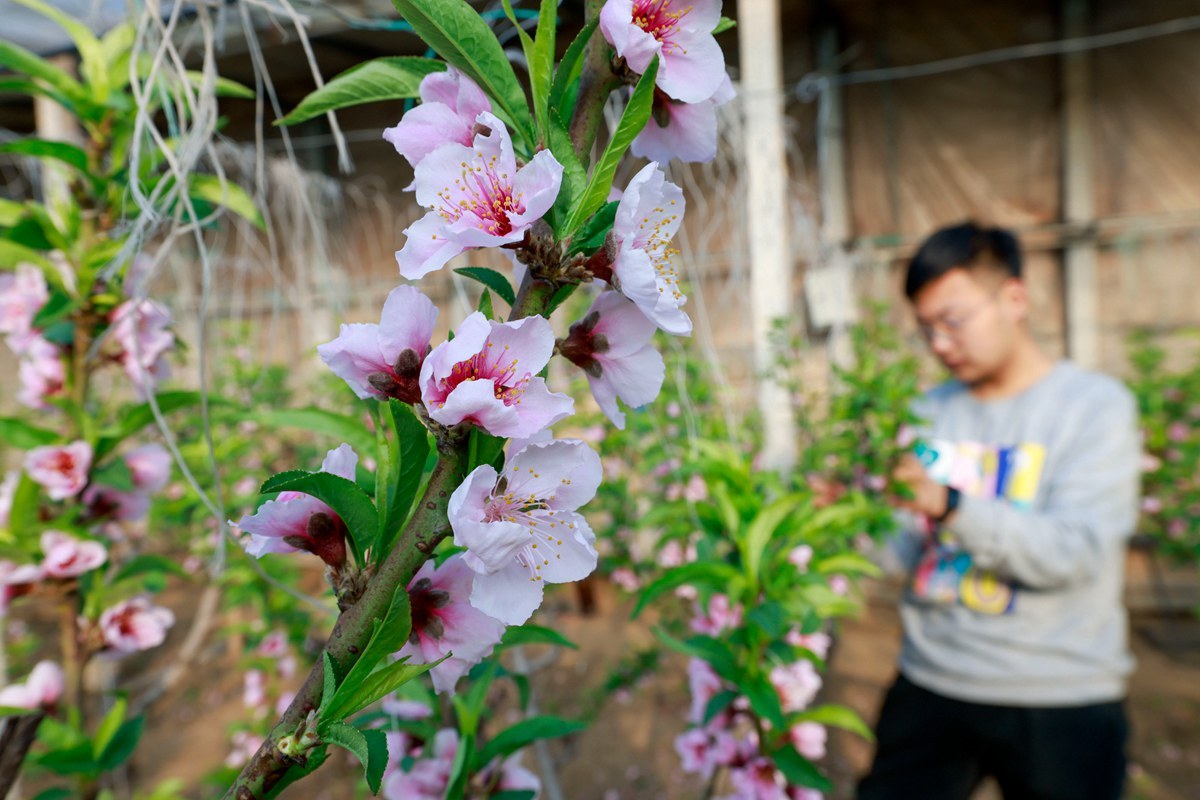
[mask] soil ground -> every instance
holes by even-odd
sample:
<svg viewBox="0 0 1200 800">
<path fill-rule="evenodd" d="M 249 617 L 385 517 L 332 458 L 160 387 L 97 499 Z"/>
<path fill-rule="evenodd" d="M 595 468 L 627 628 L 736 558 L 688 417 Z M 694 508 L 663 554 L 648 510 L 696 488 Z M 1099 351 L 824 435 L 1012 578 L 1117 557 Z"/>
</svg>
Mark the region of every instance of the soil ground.
<svg viewBox="0 0 1200 800">
<path fill-rule="evenodd" d="M 528 647 L 527 661 L 543 667 L 534 675 L 535 699 L 539 712 L 574 717 L 596 708 L 594 722 L 580 735 L 525 754 L 524 765 L 542 773 L 551 762 L 565 800 L 682 800 L 703 797 L 705 788 L 695 777 L 681 775 L 672 742 L 683 729 L 688 699 L 683 659 L 670 655 L 630 688 L 606 693 L 602 687 L 615 670 L 654 643 L 652 616 L 630 621 L 631 601 L 604 581 L 594 582 L 594 613 L 580 614 L 574 592 L 554 593 L 545 606 L 543 624 L 551 624 L 581 647 L 549 654 Z M 1133 726 L 1130 798 L 1134 800 L 1200 800 L 1200 648 L 1164 650 L 1162 641 L 1200 641 L 1200 623 L 1187 616 L 1166 619 L 1135 613 L 1132 642 L 1139 664 L 1131 685 L 1129 705 Z M 228 657 L 216 652 L 200 670 L 205 683 L 177 688 L 156 705 L 133 775 L 138 786 L 149 787 L 168 777 L 181 778 L 202 799 L 216 793 L 199 785 L 199 780 L 228 754 L 227 726 L 241 717 L 241 677 Z M 883 693 L 893 678 L 900 633 L 893 592 L 879 586 L 870 590 L 860 617 L 842 620 L 821 701 L 847 704 L 873 723 Z M 847 733 L 834 732 L 824 765 L 837 786 L 833 798 L 852 798 L 854 782 L 869 763 L 872 745 Z M 334 800 L 354 797 L 352 765 L 331 762 L 311 779 L 284 793 L 284 798 Z M 986 786 L 976 800 L 999 797 Z"/>
</svg>

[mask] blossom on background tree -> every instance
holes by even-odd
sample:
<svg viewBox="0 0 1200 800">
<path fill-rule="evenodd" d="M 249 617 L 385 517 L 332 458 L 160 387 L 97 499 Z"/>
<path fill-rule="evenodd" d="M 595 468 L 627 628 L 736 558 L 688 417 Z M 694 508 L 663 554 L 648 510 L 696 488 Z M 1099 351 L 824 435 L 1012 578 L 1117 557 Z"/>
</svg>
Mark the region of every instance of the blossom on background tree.
<svg viewBox="0 0 1200 800">
<path fill-rule="evenodd" d="M 408 643 L 398 652 L 398 656 L 412 656 L 414 663 L 432 663 L 449 654 L 448 658 L 432 669 L 431 676 L 435 691 L 453 693 L 458 679 L 470 668 L 490 654 L 503 635 L 506 625 L 474 607 L 471 603 L 472 586 L 476 575 L 460 555 L 453 555 L 437 568 L 432 559 L 424 563 L 408 586 L 411 607 L 412 629 Z"/>
<path fill-rule="evenodd" d="M 469 421 L 494 436 L 528 437 L 541 431 L 572 413 L 575 400 L 564 394 L 550 392 L 539 373 L 549 361 L 554 349 L 554 333 L 546 319 L 536 316 L 505 323 L 491 321 L 477 311 L 466 318 L 454 332 L 454 338 L 435 347 L 426 358 L 419 378 L 423 401 L 430 417 L 442 425 L 450 426 Z"/>
<path fill-rule="evenodd" d="M 485 613 L 510 625 L 523 624 L 541 604 L 544 582 L 561 583 L 582 579 L 594 570 L 597 560 L 593 531 L 577 509 L 594 496 L 602 475 L 599 456 L 582 442 L 570 440 L 532 443 L 509 458 L 500 474 L 488 464 L 476 468 L 450 497 L 449 517 L 457 546 L 465 547 L 464 561 L 476 574 L 470 603 Z"/>
<path fill-rule="evenodd" d="M 724 57 L 713 33 L 720 19 L 721 0 L 606 0 L 599 19 L 600 30 L 629 68 L 640 74 L 645 72 L 655 57 L 661 59 L 655 85 L 676 101 L 697 103 L 713 96 L 725 75 Z"/>
<path fill-rule="evenodd" d="M 18 401 L 27 407 L 37 410 L 45 410 L 53 407 L 49 400 L 62 394 L 66 381 L 66 367 L 59 347 L 36 333 L 26 335 L 18 366 L 18 378 L 20 386 L 17 396 Z"/>
<path fill-rule="evenodd" d="M 49 291 L 43 272 L 33 264 L 19 263 L 13 272 L 0 272 L 0 333 L 7 335 L 9 345 L 18 356 L 24 351 L 28 337 L 33 331 L 33 320 L 49 299 Z"/>
<path fill-rule="evenodd" d="M 122 602 L 103 611 L 99 619 L 99 628 L 104 644 L 120 653 L 130 653 L 157 647 L 165 641 L 167 633 L 174 623 L 175 619 L 173 612 L 166 608 L 153 605 L 148 598 L 139 596 Z"/>
<path fill-rule="evenodd" d="M 410 404 L 420 402 L 419 375 L 431 341 L 439 312 L 430 299 L 414 287 L 402 285 L 392 290 L 385 301 L 379 324 L 342 324 L 338 338 L 317 347 L 317 352 L 333 373 L 343 378 L 360 399 L 394 397 Z"/>
<path fill-rule="evenodd" d="M 9 685 L 0 690 L 0 707 L 50 711 L 55 709 L 64 691 L 65 680 L 62 668 L 54 662 L 43 660 L 36 664 L 24 682 Z"/>
<path fill-rule="evenodd" d="M 502 121 L 485 111 L 475 119 L 479 130 L 470 146 L 450 142 L 433 150 L 416 165 L 413 186 L 417 202 L 427 210 L 426 215 L 405 230 L 406 242 L 396 255 L 402 276 L 415 280 L 445 265 L 447 261 L 466 250 L 520 242 L 531 227 L 549 211 L 558 194 L 564 169 L 549 150 L 539 151 L 528 163 L 518 168 L 510 135 Z"/>
<path fill-rule="evenodd" d="M 311 552 L 331 567 L 337 568 L 346 562 L 345 526 L 340 517 L 325 503 L 309 495 L 288 490 L 261 505 L 253 515 L 244 515 L 235 525 L 249 536 L 241 542 L 247 553 L 258 558 L 270 553 Z M 327 453 L 320 470 L 353 481 L 359 457 L 348 444 L 343 444 Z"/>
<path fill-rule="evenodd" d="M 661 355 L 652 345 L 656 326 L 633 303 L 618 292 L 605 292 L 598 296 L 583 319 L 571 326 L 568 336 L 558 344 L 560 354 L 584 370 L 593 395 L 604 414 L 620 429 L 625 428 L 625 414 L 618 408 L 617 398 L 634 408 L 651 403 L 660 393 L 665 374 L 665 366 Z"/>
<path fill-rule="evenodd" d="M 422 79 L 419 89 L 420 104 L 406 112 L 399 123 L 383 132 L 383 136 L 414 168 L 427 156 L 438 148 L 449 143 L 470 147 L 473 143 L 478 115 L 492 111 L 492 105 L 482 90 L 469 78 L 452 65 L 444 71 L 435 72 Z"/>
<path fill-rule="evenodd" d="M 82 540 L 60 531 L 46 530 L 41 535 L 41 547 L 44 554 L 42 569 L 45 576 L 60 579 L 74 578 L 103 565 L 107 559 L 107 551 L 99 542 Z"/>
<path fill-rule="evenodd" d="M 24 460 L 24 468 L 29 477 L 45 489 L 48 497 L 53 500 L 63 500 L 79 494 L 86 486 L 93 455 L 92 447 L 85 441 L 79 440 L 66 445 L 50 445 L 34 448 L 28 451 Z"/>
<path fill-rule="evenodd" d="M 170 310 L 160 303 L 150 299 L 131 299 L 116 307 L 111 314 L 111 335 L 119 348 L 114 358 L 120 363 L 139 397 L 144 399 L 161 382 L 169 377 L 170 369 L 166 357 L 174 348 L 175 338 L 170 329 L 173 320 Z"/>
</svg>

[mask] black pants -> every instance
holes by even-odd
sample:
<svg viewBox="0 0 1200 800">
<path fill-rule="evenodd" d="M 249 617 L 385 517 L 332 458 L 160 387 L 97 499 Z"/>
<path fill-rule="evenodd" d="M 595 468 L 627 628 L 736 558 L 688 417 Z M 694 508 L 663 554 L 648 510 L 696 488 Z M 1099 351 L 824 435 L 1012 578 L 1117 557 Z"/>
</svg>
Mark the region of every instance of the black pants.
<svg viewBox="0 0 1200 800">
<path fill-rule="evenodd" d="M 1037 708 L 985 705 L 950 699 L 916 686 L 901 675 L 886 695 L 877 727 L 877 752 L 870 772 L 858 786 L 858 800 L 967 800 L 984 777 L 995 776 L 1006 800 L 1119 800 L 1126 772 L 1125 746 L 1129 727 L 1122 702 L 1070 707 Z"/>
</svg>

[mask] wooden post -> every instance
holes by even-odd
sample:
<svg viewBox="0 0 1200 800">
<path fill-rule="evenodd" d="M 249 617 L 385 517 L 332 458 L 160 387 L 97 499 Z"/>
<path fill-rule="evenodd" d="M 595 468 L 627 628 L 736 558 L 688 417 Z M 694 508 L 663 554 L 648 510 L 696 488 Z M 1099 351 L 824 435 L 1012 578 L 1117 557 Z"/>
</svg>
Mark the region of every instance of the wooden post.
<svg viewBox="0 0 1200 800">
<path fill-rule="evenodd" d="M 1096 367 L 1099 362 L 1099 325 L 1097 267 L 1097 252 L 1092 229 L 1095 218 L 1093 170 L 1093 148 L 1090 111 L 1091 83 L 1089 56 L 1086 51 L 1064 54 L 1062 58 L 1062 140 L 1063 220 L 1079 232 L 1068 241 L 1064 250 L 1064 268 L 1067 351 L 1071 358 L 1085 367 Z M 1064 38 L 1070 39 L 1088 35 L 1089 0 L 1062 0 Z"/>
<path fill-rule="evenodd" d="M 787 163 L 784 141 L 782 76 L 778 0 L 738 0 L 738 21 L 742 99 L 745 113 L 744 130 L 749 244 L 751 264 L 751 293 L 758 406 L 763 420 L 762 467 L 785 472 L 795 464 L 797 447 L 794 416 L 789 391 L 773 377 L 773 354 L 770 338 L 773 320 L 790 318 L 793 313 L 792 291 L 793 255 L 791 251 Z"/>
</svg>

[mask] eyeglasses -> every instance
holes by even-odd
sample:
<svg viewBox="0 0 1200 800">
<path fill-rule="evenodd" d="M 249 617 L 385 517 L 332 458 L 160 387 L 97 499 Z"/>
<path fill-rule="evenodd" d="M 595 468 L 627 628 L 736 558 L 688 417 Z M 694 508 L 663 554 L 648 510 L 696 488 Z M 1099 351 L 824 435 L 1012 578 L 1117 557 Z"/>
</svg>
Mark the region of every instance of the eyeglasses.
<svg viewBox="0 0 1200 800">
<path fill-rule="evenodd" d="M 939 337 L 944 337 L 951 340 L 957 340 L 968 323 L 994 298 L 990 297 L 976 304 L 972 308 L 952 316 L 944 316 L 930 323 L 919 323 L 917 329 L 920 335 L 926 342 L 931 343 Z"/>
</svg>

